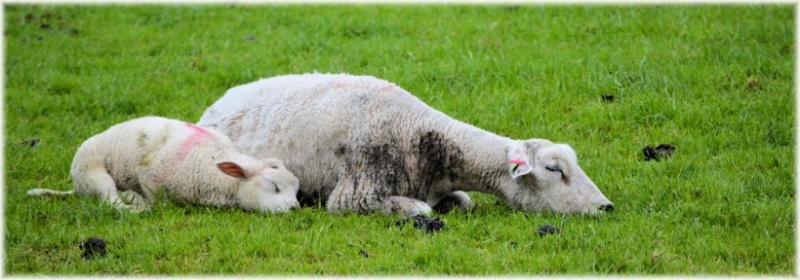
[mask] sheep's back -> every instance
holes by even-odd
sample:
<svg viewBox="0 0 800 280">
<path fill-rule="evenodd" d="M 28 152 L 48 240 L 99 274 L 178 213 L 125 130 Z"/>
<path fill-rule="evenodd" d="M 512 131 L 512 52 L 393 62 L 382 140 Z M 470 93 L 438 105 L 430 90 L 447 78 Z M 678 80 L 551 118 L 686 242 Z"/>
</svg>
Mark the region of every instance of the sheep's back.
<svg viewBox="0 0 800 280">
<path fill-rule="evenodd" d="M 255 158 L 276 157 L 283 159 L 288 169 L 300 179 L 301 188 L 304 192 L 324 196 L 333 188 L 348 161 L 353 159 L 346 156 L 366 152 L 355 150 L 381 146 L 385 143 L 392 143 L 399 153 L 409 148 L 411 135 L 418 132 L 432 120 L 437 111 L 431 109 L 417 98 L 390 82 L 371 77 L 340 74 L 308 74 L 275 77 L 232 88 L 205 112 L 197 125 L 216 129 L 227 135 L 240 151 Z"/>
</svg>

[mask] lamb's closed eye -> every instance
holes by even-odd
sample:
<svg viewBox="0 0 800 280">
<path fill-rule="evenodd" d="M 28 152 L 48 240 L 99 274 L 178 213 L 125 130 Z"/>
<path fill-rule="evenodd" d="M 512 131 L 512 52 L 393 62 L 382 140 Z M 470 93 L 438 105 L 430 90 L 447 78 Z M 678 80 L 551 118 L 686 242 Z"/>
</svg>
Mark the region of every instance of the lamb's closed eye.
<svg viewBox="0 0 800 280">
<path fill-rule="evenodd" d="M 270 179 L 264 178 L 261 185 L 260 189 L 264 191 L 276 193 L 280 193 L 281 191 L 279 184 L 274 181 Z"/>
</svg>

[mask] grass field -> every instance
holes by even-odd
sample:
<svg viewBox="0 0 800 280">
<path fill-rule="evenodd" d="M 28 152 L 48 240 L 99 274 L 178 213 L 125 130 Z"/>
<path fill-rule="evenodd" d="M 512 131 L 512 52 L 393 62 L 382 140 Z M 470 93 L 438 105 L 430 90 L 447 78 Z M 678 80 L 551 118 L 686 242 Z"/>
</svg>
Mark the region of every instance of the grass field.
<svg viewBox="0 0 800 280">
<path fill-rule="evenodd" d="M 5 5 L 4 274 L 14 276 L 67 275 L 225 275 L 275 276 L 396 275 L 796 275 L 795 252 L 794 122 L 795 7 L 786 5 L 513 6 L 505 5 L 219 5 L 109 6 Z M 615 212 L 597 217 L 524 213 L 510 209 L 501 199 L 473 192 L 477 208 L 471 213 L 456 212 L 437 214 L 447 228 L 435 234 L 393 225 L 399 217 L 378 215 L 329 215 L 321 208 L 305 208 L 279 215 L 259 215 L 235 210 L 161 203 L 142 215 L 121 213 L 90 198 L 47 199 L 25 197 L 28 188 L 72 189 L 68 166 L 82 141 L 116 123 L 149 114 L 193 122 L 230 87 L 268 76 L 315 71 L 371 75 L 392 81 L 452 117 L 507 137 L 548 139 L 569 144 L 577 151 L 582 168 L 615 204 Z M 94 235 L 107 241 L 108 255 L 90 260 L 81 259 L 78 245 Z M 658 162 L 643 160 L 642 147 L 669 142 L 677 148 L 672 158 Z M 536 229 L 545 223 L 561 228 L 562 235 L 538 236 Z M 601 101 L 601 94 L 615 95 L 613 102 Z M 35 147 L 24 141 L 41 139 Z"/>
</svg>

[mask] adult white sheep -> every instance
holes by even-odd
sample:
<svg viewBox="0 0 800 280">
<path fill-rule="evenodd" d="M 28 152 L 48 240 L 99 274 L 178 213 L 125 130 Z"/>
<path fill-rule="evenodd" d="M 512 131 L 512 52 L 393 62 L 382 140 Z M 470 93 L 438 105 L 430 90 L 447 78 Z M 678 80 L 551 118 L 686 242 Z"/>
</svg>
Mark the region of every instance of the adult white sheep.
<svg viewBox="0 0 800 280">
<path fill-rule="evenodd" d="M 142 212 L 162 190 L 170 199 L 178 202 L 222 207 L 228 206 L 263 212 L 282 212 L 298 205 L 296 197 L 299 186 L 298 178 L 285 168 L 281 160 L 270 158 L 258 160 L 238 152 L 228 138 L 218 131 L 175 120 L 158 117 L 145 117 L 132 120 L 113 126 L 107 130 L 86 140 L 79 148 L 73 160 L 70 173 L 75 187 L 74 191 L 61 192 L 45 189 L 31 189 L 27 194 L 36 196 L 47 195 L 67 196 L 75 193 L 101 197 L 108 203 L 120 209 Z M 133 199 L 123 199 L 119 193 L 129 194 L 134 191 Z"/>
<path fill-rule="evenodd" d="M 287 168 L 296 174 L 301 181 L 300 200 L 321 201 L 330 212 L 353 211 L 361 213 L 378 212 L 401 212 L 408 215 L 427 214 L 443 200 L 454 201 L 464 208 L 470 208 L 471 202 L 464 191 L 478 191 L 502 197 L 513 207 L 532 212 L 546 211 L 591 214 L 613 210 L 613 205 L 579 167 L 575 153 L 569 146 L 539 139 L 514 140 L 491 133 L 453 119 L 430 107 L 414 96 L 390 82 L 367 76 L 317 73 L 274 77 L 232 88 L 206 111 L 197 124 L 216 129 L 227 135 L 241 152 L 253 156 L 273 155 L 285 158 Z"/>
</svg>

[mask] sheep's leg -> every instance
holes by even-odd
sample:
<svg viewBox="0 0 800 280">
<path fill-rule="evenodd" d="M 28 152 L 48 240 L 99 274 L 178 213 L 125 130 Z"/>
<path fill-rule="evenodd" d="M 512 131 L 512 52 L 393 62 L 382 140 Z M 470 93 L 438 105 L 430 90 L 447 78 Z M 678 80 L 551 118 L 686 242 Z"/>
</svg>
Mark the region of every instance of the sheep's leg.
<svg viewBox="0 0 800 280">
<path fill-rule="evenodd" d="M 423 201 L 401 196 L 387 196 L 390 192 L 389 186 L 376 184 L 370 180 L 357 175 L 353 176 L 346 176 L 339 181 L 329 197 L 326 206 L 329 212 L 334 213 L 341 213 L 350 211 L 358 213 L 363 213 L 380 212 L 385 214 L 398 213 L 402 213 L 407 216 L 420 215 L 427 215 L 432 211 L 431 207 Z"/>
<path fill-rule="evenodd" d="M 113 179 L 105 170 L 89 171 L 81 176 L 74 176 L 76 192 L 99 197 L 108 204 L 111 205 L 120 210 L 129 211 L 136 213 L 141 212 L 134 207 L 132 207 L 124 202 L 120 197 Z"/>
<path fill-rule="evenodd" d="M 331 213 L 344 213 L 350 211 L 361 213 L 369 212 L 369 207 L 360 207 L 355 198 L 357 192 L 361 192 L 364 186 L 359 186 L 359 180 L 352 180 L 352 177 L 347 177 L 341 179 L 337 184 L 327 200 L 326 205 L 326 209 Z"/>
<path fill-rule="evenodd" d="M 391 196 L 386 203 L 391 208 L 391 212 L 398 213 L 402 213 L 408 217 L 419 215 L 427 216 L 432 212 L 432 208 L 426 203 L 422 201 L 416 199 L 400 196 Z"/>
<path fill-rule="evenodd" d="M 452 211 L 456 207 L 463 211 L 467 211 L 471 210 L 474 206 L 469 196 L 466 192 L 460 191 L 454 191 L 441 199 L 433 208 L 433 209 L 439 213 L 446 213 Z"/>
</svg>

